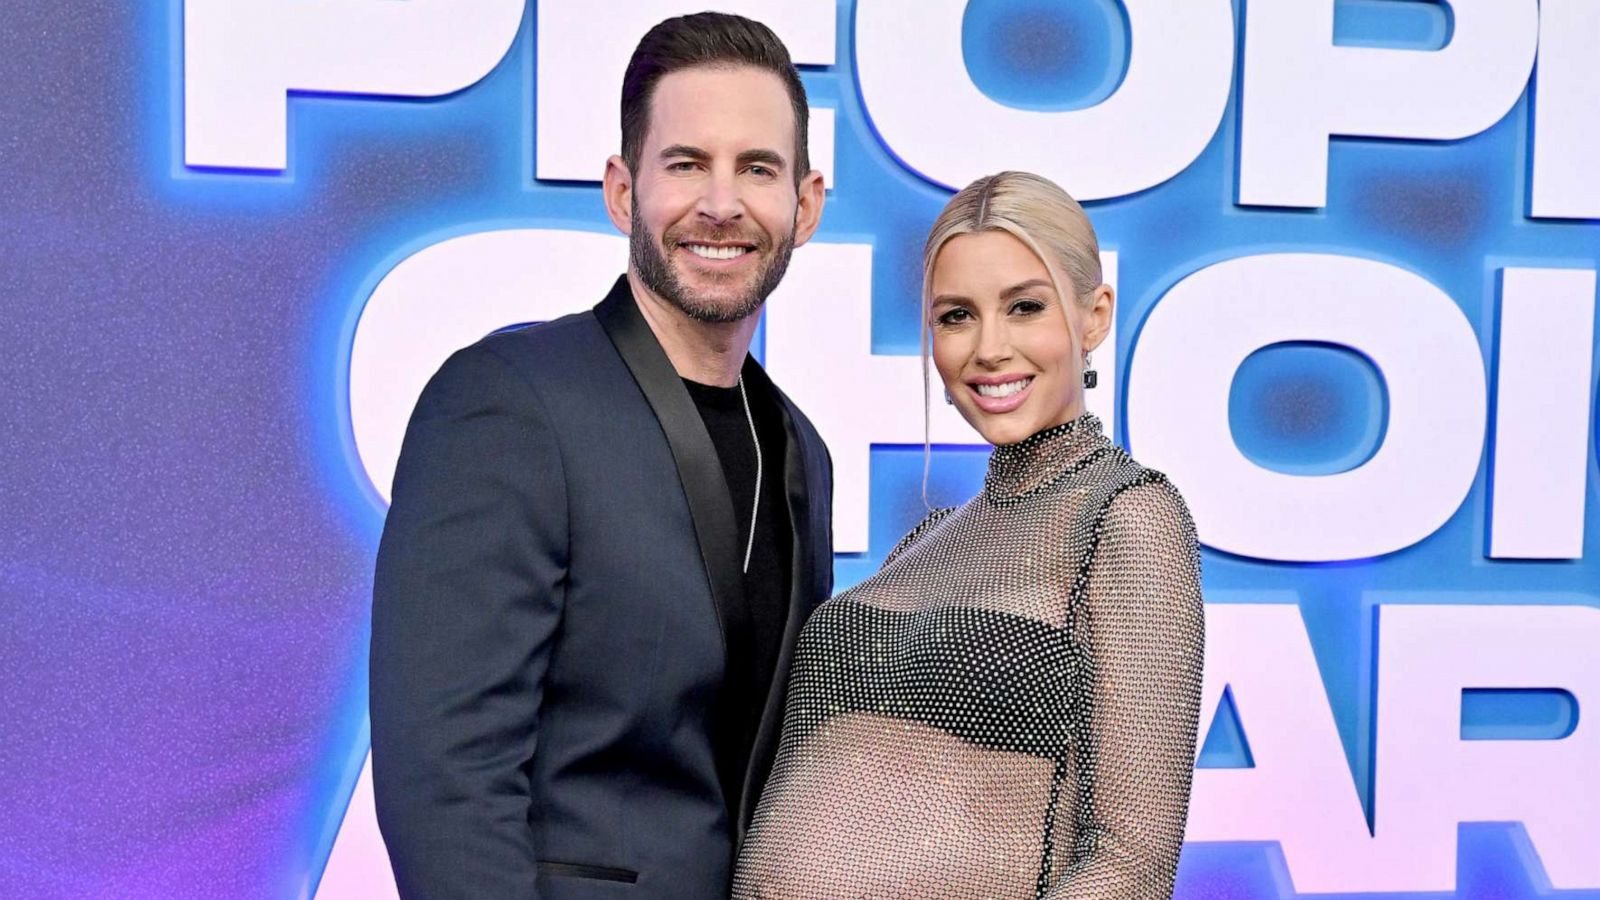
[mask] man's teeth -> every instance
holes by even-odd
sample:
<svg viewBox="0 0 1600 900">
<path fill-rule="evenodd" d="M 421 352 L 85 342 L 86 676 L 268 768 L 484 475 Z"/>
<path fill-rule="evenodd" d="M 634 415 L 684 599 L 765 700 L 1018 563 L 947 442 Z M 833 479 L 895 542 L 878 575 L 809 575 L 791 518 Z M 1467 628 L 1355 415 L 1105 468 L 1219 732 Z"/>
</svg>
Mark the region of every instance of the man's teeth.
<svg viewBox="0 0 1600 900">
<path fill-rule="evenodd" d="M 706 259 L 723 260 L 736 258 L 748 252 L 750 248 L 738 246 L 717 247 L 695 244 L 685 244 L 687 248 L 696 255 Z"/>
<path fill-rule="evenodd" d="M 979 394 L 985 397 L 1000 398 L 1011 396 L 1026 388 L 1032 381 L 1031 377 L 998 384 L 979 384 L 975 386 Z"/>
</svg>

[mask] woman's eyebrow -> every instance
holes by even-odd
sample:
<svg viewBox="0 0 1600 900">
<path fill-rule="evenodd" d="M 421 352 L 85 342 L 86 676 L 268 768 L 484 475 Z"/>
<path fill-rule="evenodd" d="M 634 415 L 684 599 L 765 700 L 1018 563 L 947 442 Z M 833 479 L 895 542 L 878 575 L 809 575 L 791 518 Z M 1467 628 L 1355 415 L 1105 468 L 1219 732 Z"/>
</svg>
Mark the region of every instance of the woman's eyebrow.
<svg viewBox="0 0 1600 900">
<path fill-rule="evenodd" d="M 1003 291 L 1000 295 L 1002 299 L 1009 299 L 1015 295 L 1040 288 L 1053 288 L 1049 281 L 1042 279 L 1030 279 L 1014 285 Z"/>
</svg>

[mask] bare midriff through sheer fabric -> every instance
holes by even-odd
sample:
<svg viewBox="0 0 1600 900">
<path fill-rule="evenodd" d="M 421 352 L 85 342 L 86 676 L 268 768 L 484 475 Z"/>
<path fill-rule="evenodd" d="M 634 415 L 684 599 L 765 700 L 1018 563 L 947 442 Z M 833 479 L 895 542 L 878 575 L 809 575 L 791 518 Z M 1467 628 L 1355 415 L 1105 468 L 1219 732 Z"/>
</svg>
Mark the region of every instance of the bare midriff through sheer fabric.
<svg viewBox="0 0 1600 900">
<path fill-rule="evenodd" d="M 1194 757 L 1202 661 L 1203 623 L 1198 546 L 1189 512 L 1171 484 L 1106 441 L 1097 418 L 1087 415 L 993 452 L 983 492 L 961 507 L 936 511 L 901 541 L 875 575 L 819 607 L 802 631 L 797 645 L 777 759 L 738 860 L 733 896 L 770 900 L 1169 897 L 1181 844 Z"/>
</svg>

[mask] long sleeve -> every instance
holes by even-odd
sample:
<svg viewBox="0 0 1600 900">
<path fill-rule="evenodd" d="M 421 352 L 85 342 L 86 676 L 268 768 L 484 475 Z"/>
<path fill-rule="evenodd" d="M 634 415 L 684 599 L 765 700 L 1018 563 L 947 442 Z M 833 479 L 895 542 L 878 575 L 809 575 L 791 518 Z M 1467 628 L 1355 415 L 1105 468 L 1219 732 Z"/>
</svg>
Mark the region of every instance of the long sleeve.
<svg viewBox="0 0 1600 900">
<path fill-rule="evenodd" d="M 552 641 L 560 623 L 567 562 L 567 503 L 559 448 L 532 388 L 489 348 L 481 345 L 457 353 L 436 373 L 419 400 L 404 440 L 375 574 L 370 667 L 373 770 L 378 818 L 402 897 L 410 898 L 536 899 L 536 855 L 529 823 L 531 796 L 525 769 L 536 748 L 536 719 Z"/>
<path fill-rule="evenodd" d="M 1179 495 L 1163 478 L 1139 482 L 1119 494 L 1104 511 L 1079 615 L 1087 648 L 1089 686 L 1084 702 L 1085 736 L 1082 749 L 1073 846 L 1056 849 L 1062 870 L 1047 898 L 1166 898 L 1171 896 L 1184 830 L 1195 752 L 1203 653 L 1203 609 L 1198 548 L 1193 523 Z"/>
</svg>

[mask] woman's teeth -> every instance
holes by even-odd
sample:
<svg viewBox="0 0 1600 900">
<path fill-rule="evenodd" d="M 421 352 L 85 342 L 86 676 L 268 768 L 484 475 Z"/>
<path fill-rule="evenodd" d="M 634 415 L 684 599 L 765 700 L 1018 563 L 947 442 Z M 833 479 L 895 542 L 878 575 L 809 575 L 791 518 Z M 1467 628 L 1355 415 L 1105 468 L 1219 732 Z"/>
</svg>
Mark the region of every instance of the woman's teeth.
<svg viewBox="0 0 1600 900">
<path fill-rule="evenodd" d="M 1032 377 L 998 384 L 981 384 L 975 385 L 977 392 L 984 397 L 997 398 L 1007 397 L 1015 394 L 1026 388 L 1033 381 Z"/>
<path fill-rule="evenodd" d="M 748 252 L 750 248 L 737 246 L 716 247 L 696 244 L 685 244 L 687 248 L 696 255 L 706 259 L 723 260 L 736 258 Z"/>
</svg>

